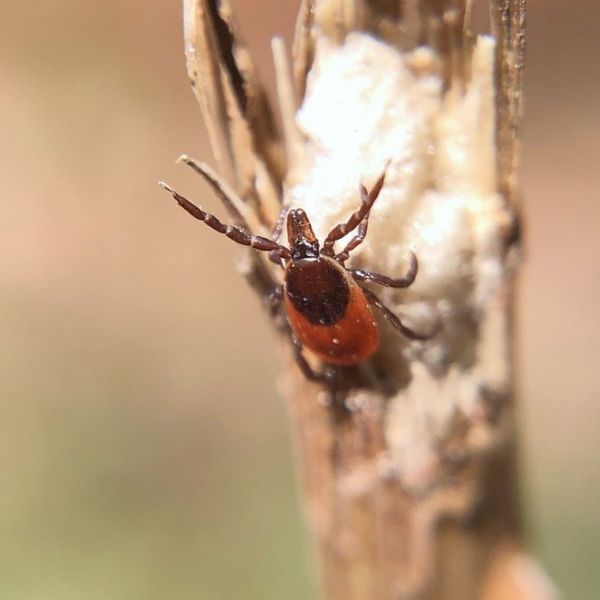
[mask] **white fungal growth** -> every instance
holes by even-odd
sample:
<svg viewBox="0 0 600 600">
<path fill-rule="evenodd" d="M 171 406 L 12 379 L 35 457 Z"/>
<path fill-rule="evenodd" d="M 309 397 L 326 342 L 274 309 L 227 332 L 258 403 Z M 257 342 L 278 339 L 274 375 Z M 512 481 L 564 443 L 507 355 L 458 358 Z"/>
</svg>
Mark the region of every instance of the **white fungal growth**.
<svg viewBox="0 0 600 600">
<path fill-rule="evenodd" d="M 432 469 L 439 455 L 432 443 L 449 437 L 457 418 L 469 421 L 474 448 L 485 444 L 485 431 L 474 422 L 480 411 L 482 388 L 503 391 L 506 384 L 506 349 L 499 341 L 505 337 L 488 335 L 490 306 L 504 276 L 498 215 L 504 208 L 497 192 L 496 175 L 493 74 L 494 41 L 480 36 L 473 51 L 469 81 L 445 90 L 432 53 L 424 48 L 404 54 L 365 33 L 350 33 L 341 44 L 319 35 L 304 102 L 295 121 L 305 140 L 301 154 L 294 152 L 287 179 L 286 203 L 305 208 L 320 240 L 337 223 L 346 219 L 359 205 L 358 182 L 371 186 L 389 160 L 384 187 L 372 211 L 366 241 L 353 253 L 353 264 L 392 276 L 400 276 L 407 268 L 407 250 L 412 249 L 420 260 L 417 281 L 407 290 L 381 290 L 380 295 L 415 330 L 426 331 L 441 323 L 441 332 L 425 343 L 409 343 L 396 332 L 385 333 L 379 357 L 384 364 L 400 352 L 410 371 L 408 381 L 398 383 L 399 393 L 387 404 L 386 430 L 389 452 L 406 486 L 425 487 L 435 478 Z M 506 327 L 502 319 L 491 326 Z M 424 404 L 424 397 L 436 404 Z"/>
</svg>

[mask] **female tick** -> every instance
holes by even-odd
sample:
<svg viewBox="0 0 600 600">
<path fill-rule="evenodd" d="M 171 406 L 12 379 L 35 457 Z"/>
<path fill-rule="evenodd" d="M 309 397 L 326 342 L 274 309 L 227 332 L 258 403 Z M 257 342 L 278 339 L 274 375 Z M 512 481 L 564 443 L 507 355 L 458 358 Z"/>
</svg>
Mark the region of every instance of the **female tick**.
<svg viewBox="0 0 600 600">
<path fill-rule="evenodd" d="M 269 258 L 283 269 L 283 282 L 275 288 L 270 297 L 272 313 L 276 314 L 283 304 L 290 328 L 290 335 L 296 359 L 305 376 L 311 379 L 322 379 L 326 375 L 314 372 L 301 352 L 305 346 L 327 365 L 353 366 L 370 357 L 378 347 L 379 332 L 371 307 L 376 307 L 393 326 L 410 339 L 427 339 L 405 326 L 397 316 L 371 291 L 361 284 L 367 281 L 394 288 L 404 288 L 410 286 L 416 278 L 418 267 L 416 256 L 411 252 L 409 269 L 402 278 L 394 278 L 364 270 L 346 268 L 345 263 L 351 253 L 366 237 L 370 211 L 383 186 L 385 173 L 383 173 L 369 193 L 364 186 L 360 186 L 361 205 L 348 219 L 331 230 L 321 246 L 315 236 L 306 213 L 301 209 L 282 209 L 271 238 L 249 234 L 240 227 L 226 225 L 185 198 L 165 184 L 160 183 L 186 211 L 207 225 L 238 243 L 269 253 Z M 355 234 L 340 252 L 334 252 L 334 243 L 356 229 Z M 280 244 L 278 240 L 286 222 L 289 247 Z"/>
</svg>

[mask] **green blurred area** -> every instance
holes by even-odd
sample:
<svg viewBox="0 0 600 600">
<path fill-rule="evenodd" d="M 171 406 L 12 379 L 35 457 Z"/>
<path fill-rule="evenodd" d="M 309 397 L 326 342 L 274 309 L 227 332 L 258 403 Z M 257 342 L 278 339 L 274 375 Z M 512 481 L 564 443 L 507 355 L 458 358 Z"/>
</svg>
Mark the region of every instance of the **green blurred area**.
<svg viewBox="0 0 600 600">
<path fill-rule="evenodd" d="M 3 93 L 0 97 L 0 157 L 3 170 L 2 235 L 0 243 L 1 388 L 0 453 L 0 598 L 8 600 L 143 599 L 304 599 L 310 596 L 308 558 L 297 503 L 284 404 L 276 391 L 277 356 L 272 334 L 255 298 L 234 271 L 234 249 L 205 233 L 172 206 L 155 181 L 168 179 L 209 207 L 221 210 L 205 186 L 172 160 L 184 151 L 210 161 L 205 132 L 185 75 L 178 3 L 56 1 L 31 4 L 3 3 L 0 42 Z M 598 372 L 600 317 L 599 219 L 597 151 L 600 84 L 593 76 L 600 43 L 595 31 L 600 10 L 582 2 L 554 2 L 531 1 L 524 164 L 528 248 L 521 297 L 521 432 L 528 521 L 535 549 L 567 598 L 596 599 L 600 588 L 600 574 L 594 563 L 600 551 L 599 470 L 600 379 Z M 268 37 L 277 32 L 291 33 L 295 2 L 272 5 L 265 1 L 236 2 L 242 28 L 272 90 Z"/>
</svg>

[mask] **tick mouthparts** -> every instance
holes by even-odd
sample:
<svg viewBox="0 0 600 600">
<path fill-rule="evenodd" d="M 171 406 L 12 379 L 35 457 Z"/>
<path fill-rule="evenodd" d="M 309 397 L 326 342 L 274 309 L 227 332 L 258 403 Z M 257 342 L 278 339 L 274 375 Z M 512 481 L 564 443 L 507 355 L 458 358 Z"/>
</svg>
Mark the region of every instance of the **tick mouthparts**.
<svg viewBox="0 0 600 600">
<path fill-rule="evenodd" d="M 307 216 L 303 209 L 293 209 L 289 211 L 287 219 L 287 229 L 289 245 L 292 252 L 292 256 L 297 259 L 311 257 L 317 257 L 319 253 L 319 245 Z"/>
</svg>

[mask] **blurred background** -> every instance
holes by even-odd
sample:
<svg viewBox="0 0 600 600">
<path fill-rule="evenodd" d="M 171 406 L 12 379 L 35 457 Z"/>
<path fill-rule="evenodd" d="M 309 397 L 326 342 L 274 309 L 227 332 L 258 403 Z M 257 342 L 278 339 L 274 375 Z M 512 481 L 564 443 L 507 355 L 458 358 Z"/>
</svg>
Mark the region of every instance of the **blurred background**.
<svg viewBox="0 0 600 600">
<path fill-rule="evenodd" d="M 310 593 L 306 541 L 298 514 L 285 408 L 276 391 L 277 355 L 270 328 L 255 299 L 233 267 L 234 247 L 208 234 L 176 208 L 155 182 L 163 178 L 219 212 L 221 208 L 195 175 L 172 161 L 183 151 L 212 162 L 201 117 L 185 76 L 179 2 L 42 0 L 25 3 L 1 1 L 0 27 L 0 166 L 2 176 L 0 259 L 0 540 L 0 599 L 9 600 L 307 599 Z M 600 6 L 585 1 L 530 0 L 523 165 L 527 250 L 520 294 L 520 428 L 527 521 L 533 548 L 568 599 L 596 599 L 600 590 L 600 512 L 598 505 L 600 486 L 600 270 L 599 135 L 600 78 L 598 74 Z M 239 23 L 269 88 L 273 89 L 269 39 L 275 32 L 291 37 L 296 1 L 236 0 Z"/>
</svg>

